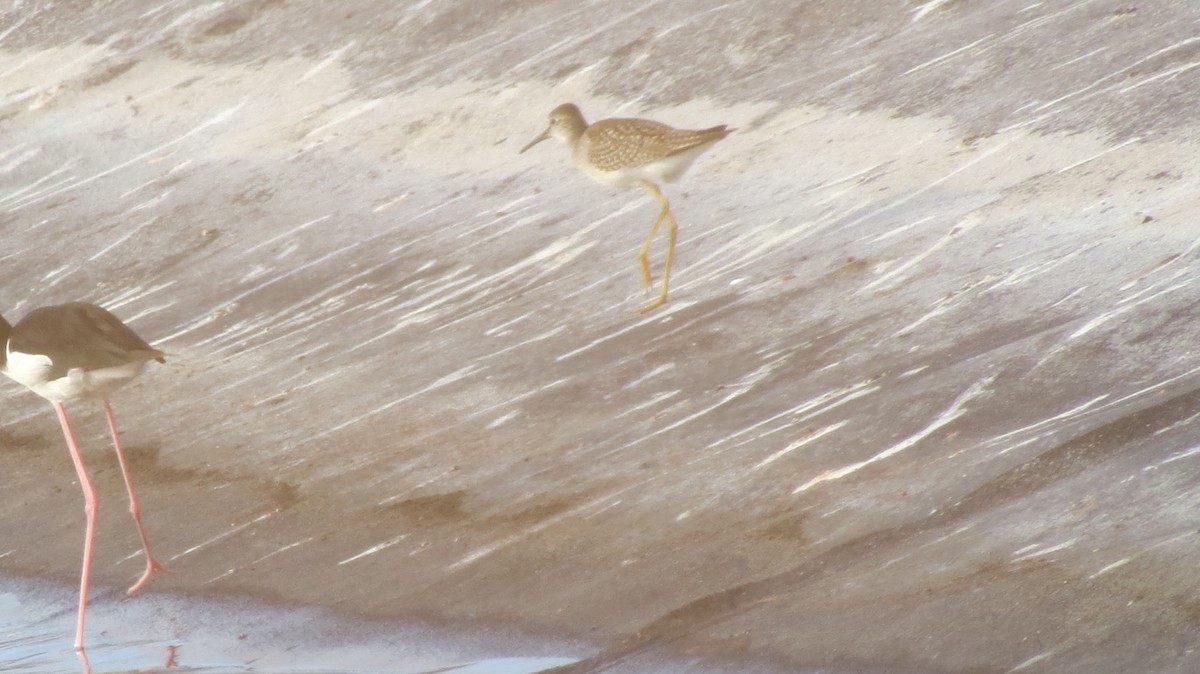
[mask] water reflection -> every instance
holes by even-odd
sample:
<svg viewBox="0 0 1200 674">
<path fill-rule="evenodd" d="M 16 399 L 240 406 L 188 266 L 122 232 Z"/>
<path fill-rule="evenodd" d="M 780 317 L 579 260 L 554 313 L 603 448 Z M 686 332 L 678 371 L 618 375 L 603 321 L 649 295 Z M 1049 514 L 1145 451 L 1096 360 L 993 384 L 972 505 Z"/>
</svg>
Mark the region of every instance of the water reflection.
<svg viewBox="0 0 1200 674">
<path fill-rule="evenodd" d="M 216 601 L 191 599 L 151 593 L 126 602 L 118 591 L 95 592 L 90 606 L 87 651 L 77 656 L 73 648 L 75 602 L 70 587 L 35 581 L 0 577 L 0 673 L 38 674 L 91 672 L 98 673 L 183 671 L 201 674 L 304 674 L 308 672 L 370 674 L 427 674 L 445 672 L 456 674 L 534 674 L 576 660 L 560 654 L 579 650 L 562 644 L 546 644 L 508 634 L 446 634 L 407 624 L 350 621 L 315 609 L 274 607 L 251 601 Z"/>
</svg>

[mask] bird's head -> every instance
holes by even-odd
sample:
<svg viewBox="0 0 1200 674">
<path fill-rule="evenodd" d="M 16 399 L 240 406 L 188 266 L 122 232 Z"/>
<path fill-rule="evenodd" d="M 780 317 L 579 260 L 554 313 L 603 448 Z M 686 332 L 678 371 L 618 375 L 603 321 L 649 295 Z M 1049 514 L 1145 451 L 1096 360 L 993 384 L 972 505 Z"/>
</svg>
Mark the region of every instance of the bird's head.
<svg viewBox="0 0 1200 674">
<path fill-rule="evenodd" d="M 563 103 L 550 112 L 548 126 L 544 132 L 521 149 L 520 154 L 541 142 L 552 137 L 562 140 L 569 145 L 573 145 L 583 133 L 587 126 L 580 110 L 577 106 L 571 103 Z"/>
</svg>

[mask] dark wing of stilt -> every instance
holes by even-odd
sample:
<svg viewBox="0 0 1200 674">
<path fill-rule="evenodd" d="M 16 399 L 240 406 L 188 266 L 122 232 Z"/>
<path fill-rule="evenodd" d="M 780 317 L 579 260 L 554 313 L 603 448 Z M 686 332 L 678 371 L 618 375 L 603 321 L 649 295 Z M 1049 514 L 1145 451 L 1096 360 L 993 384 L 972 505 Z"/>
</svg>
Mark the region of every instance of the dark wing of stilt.
<svg viewBox="0 0 1200 674">
<path fill-rule="evenodd" d="M 88 303 L 77 302 L 40 308 L 31 312 L 15 325 L 9 340 L 9 350 L 48 356 L 54 365 L 50 376 L 61 376 L 73 368 L 92 370 L 123 365 L 132 362 L 151 360 L 165 362 L 163 353 L 155 349 L 111 313 L 101 307 Z"/>
</svg>

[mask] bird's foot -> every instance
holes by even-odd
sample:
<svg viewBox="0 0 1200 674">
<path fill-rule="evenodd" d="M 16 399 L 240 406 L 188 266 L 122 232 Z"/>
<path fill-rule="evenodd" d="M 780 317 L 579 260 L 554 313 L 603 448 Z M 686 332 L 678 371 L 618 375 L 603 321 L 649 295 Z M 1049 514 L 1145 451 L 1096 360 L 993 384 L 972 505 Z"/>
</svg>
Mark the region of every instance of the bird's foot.
<svg viewBox="0 0 1200 674">
<path fill-rule="evenodd" d="M 635 313 L 643 314 L 647 313 L 655 309 L 665 303 L 666 297 L 661 295 L 660 296 L 649 302 L 635 309 Z"/>
<path fill-rule="evenodd" d="M 145 571 L 138 581 L 127 590 L 127 596 L 132 596 L 143 588 L 150 580 L 153 575 L 158 572 L 169 574 L 177 573 L 173 570 L 164 566 L 151 556 L 147 555 L 147 567 Z"/>
</svg>

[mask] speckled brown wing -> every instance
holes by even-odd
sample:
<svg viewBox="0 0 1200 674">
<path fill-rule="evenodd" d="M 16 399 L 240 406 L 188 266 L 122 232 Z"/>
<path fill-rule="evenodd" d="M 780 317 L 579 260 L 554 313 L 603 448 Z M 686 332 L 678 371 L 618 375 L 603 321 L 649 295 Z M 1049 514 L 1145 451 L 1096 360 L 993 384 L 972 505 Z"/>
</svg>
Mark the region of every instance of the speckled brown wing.
<svg viewBox="0 0 1200 674">
<path fill-rule="evenodd" d="M 587 128 L 585 139 L 587 143 L 586 154 L 588 162 L 598 169 L 604 171 L 613 171 L 638 167 L 723 138 L 729 133 L 724 125 L 703 130 L 680 130 L 651 120 L 635 119 L 607 119 L 595 123 Z"/>
</svg>

